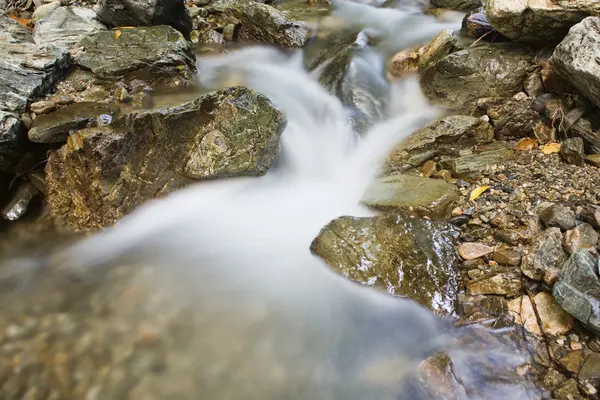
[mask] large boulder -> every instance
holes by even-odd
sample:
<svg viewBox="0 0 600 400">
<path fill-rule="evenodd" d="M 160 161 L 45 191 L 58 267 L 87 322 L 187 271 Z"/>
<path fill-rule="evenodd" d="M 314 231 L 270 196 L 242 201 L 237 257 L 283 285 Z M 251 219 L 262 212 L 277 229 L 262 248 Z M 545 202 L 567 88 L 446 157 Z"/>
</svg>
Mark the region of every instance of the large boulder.
<svg viewBox="0 0 600 400">
<path fill-rule="evenodd" d="M 176 85 L 191 79 L 195 66 L 195 58 L 190 45 L 180 33 L 171 27 L 163 25 L 148 27 L 125 28 L 109 31 L 101 31 L 85 38 L 79 43 L 85 50 L 75 56 L 76 63 L 81 67 L 94 73 L 97 77 L 111 79 L 123 78 L 129 80 L 139 78 L 170 82 L 163 85 Z"/>
<path fill-rule="evenodd" d="M 488 44 L 486 43 L 450 54 L 424 71 L 421 80 L 424 92 L 434 102 L 457 109 L 464 110 L 474 100 L 485 97 L 509 97 L 521 91 L 524 79 L 530 64 L 531 57 L 526 50 L 520 46 L 509 43 Z"/>
<path fill-rule="evenodd" d="M 112 27 L 135 26 L 169 25 L 181 32 L 188 39 L 193 28 L 192 20 L 184 4 L 184 0 L 100 0 L 98 6 L 98 16 L 102 22 Z"/>
<path fill-rule="evenodd" d="M 393 214 L 368 218 L 341 217 L 328 224 L 311 244 L 311 250 L 322 258 L 339 273 L 364 285 L 373 286 L 393 295 L 409 297 L 428 307 L 438 314 L 448 314 L 453 312 L 457 293 L 456 263 L 457 259 L 453 243 L 456 231 L 445 223 L 437 223 L 424 219 Z"/>
<path fill-rule="evenodd" d="M 573 85 L 578 90 L 600 107 L 600 56 L 600 17 L 590 17 L 585 19 L 580 23 L 572 27 L 568 34 L 560 44 L 556 47 L 551 59 L 556 71 Z M 597 5 L 600 15 L 600 1 Z"/>
<path fill-rule="evenodd" d="M 557 43 L 566 35 L 570 27 L 579 22 L 584 18 L 591 15 L 600 15 L 600 3 L 596 0 L 556 0 L 548 1 L 512 0 L 488 0 L 486 8 L 487 19 L 498 31 L 508 38 L 518 41 L 541 43 L 546 44 Z"/>
<path fill-rule="evenodd" d="M 80 130 L 69 137 L 66 145 L 50 156 L 47 166 L 48 201 L 53 215 L 79 230 L 90 230 L 109 225 L 144 201 L 164 195 L 197 179 L 265 174 L 279 149 L 278 140 L 284 126 L 284 116 L 264 97 L 246 88 L 232 88 L 206 94 L 190 102 L 174 107 L 140 112 L 124 115 L 109 125 Z"/>
<path fill-rule="evenodd" d="M 51 13 L 48 17 L 41 20 L 36 24 L 33 36 L 35 43 L 41 46 L 49 45 L 64 49 L 69 49 L 76 44 L 83 38 L 102 30 L 107 30 L 106 26 L 99 22 L 96 18 L 96 13 L 92 10 L 81 7 L 59 7 Z"/>
<path fill-rule="evenodd" d="M 600 280 L 598 276 L 599 261 L 592 251 L 588 250 L 580 250 L 572 255 L 562 268 L 558 278 L 558 282 L 554 285 L 553 294 L 560 305 L 568 312 L 586 325 L 600 335 Z"/>
</svg>

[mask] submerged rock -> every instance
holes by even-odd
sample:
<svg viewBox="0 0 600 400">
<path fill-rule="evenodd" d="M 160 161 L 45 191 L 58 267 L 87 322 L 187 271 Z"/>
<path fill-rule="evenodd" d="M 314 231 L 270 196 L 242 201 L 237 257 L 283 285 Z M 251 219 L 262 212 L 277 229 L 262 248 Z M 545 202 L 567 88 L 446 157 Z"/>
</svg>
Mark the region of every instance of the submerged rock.
<svg viewBox="0 0 600 400">
<path fill-rule="evenodd" d="M 99 0 L 98 17 L 106 24 L 112 27 L 135 26 L 169 25 L 181 32 L 188 39 L 192 29 L 192 20 L 184 4 L 184 0 L 169 0 L 168 2 L 157 0 Z"/>
<path fill-rule="evenodd" d="M 19 155 L 19 151 L 25 135 L 23 134 L 21 121 L 19 119 L 15 114 L 0 111 L 0 171 L 6 171 L 10 169 L 13 164 L 17 159 Z"/>
<path fill-rule="evenodd" d="M 81 102 L 61 107 L 58 111 L 39 116 L 34 120 L 31 129 L 27 132 L 30 142 L 43 143 L 65 142 L 69 135 L 80 129 L 97 126 L 99 117 L 104 115 L 110 117 L 111 121 L 116 115 L 119 110 L 118 106 L 111 104 L 85 102 Z M 105 121 L 107 117 L 103 117 Z"/>
<path fill-rule="evenodd" d="M 206 94 L 190 102 L 174 107 L 128 114 L 116 119 L 111 125 L 81 130 L 70 136 L 66 145 L 50 156 L 47 166 L 48 202 L 54 216 L 79 230 L 93 230 L 110 224 L 146 200 L 162 196 L 197 179 L 264 174 L 271 165 L 278 150 L 278 140 L 284 126 L 283 115 L 264 97 L 246 88 L 232 88 Z"/>
<path fill-rule="evenodd" d="M 598 276 L 598 259 L 588 250 L 582 250 L 573 254 L 563 266 L 553 290 L 553 295 L 562 307 L 568 312 L 595 332 L 600 334 L 600 280 Z"/>
<path fill-rule="evenodd" d="M 86 49 L 75 57 L 76 63 L 81 67 L 94 73 L 97 77 L 111 79 L 123 78 L 127 80 L 138 79 L 160 82 L 164 85 L 171 86 L 178 86 L 190 80 L 195 67 L 195 58 L 190 45 L 179 32 L 168 26 L 154 26 L 150 27 L 125 28 L 109 31 L 101 31 L 85 38 L 79 43 Z"/>
<path fill-rule="evenodd" d="M 434 102 L 456 109 L 463 109 L 474 100 L 485 97 L 509 97 L 521 91 L 523 81 L 530 65 L 531 58 L 525 49 L 511 43 L 486 44 L 488 43 L 455 52 L 445 57 L 435 64 L 425 70 L 421 78 L 422 87 L 426 95 Z"/>
<path fill-rule="evenodd" d="M 437 223 L 424 219 L 391 214 L 368 218 L 340 217 L 323 228 L 311 245 L 311 250 L 322 258 L 339 273 L 364 285 L 377 287 L 384 291 L 394 295 L 409 297 L 428 307 L 438 314 L 449 314 L 453 312 L 457 293 L 456 266 L 456 258 L 453 242 L 457 232 L 451 226 L 443 223 Z"/>
<path fill-rule="evenodd" d="M 388 163 L 390 171 L 400 171 L 417 166 L 434 157 L 444 155 L 457 155 L 459 150 L 479 144 L 492 142 L 494 135 L 493 127 L 485 120 L 469 116 L 456 115 L 442 118 L 429 124 L 411 135 L 399 145 L 394 148 L 388 157 Z"/>
<path fill-rule="evenodd" d="M 488 0 L 486 6 L 486 12 L 489 22 L 500 32 L 508 38 L 518 41 L 542 43 L 546 45 L 560 41 L 567 33 L 570 27 L 579 22 L 588 15 L 600 15 L 600 4 L 595 0 L 564 0 L 542 1 L 516 0 Z"/>
<path fill-rule="evenodd" d="M 362 198 L 362 202 L 371 207 L 382 210 L 388 210 L 414 212 L 419 215 L 437 218 L 449 217 L 454 203 L 460 195 L 456 186 L 440 180 L 408 175 L 393 175 L 376 180 L 367 190 Z"/>
<path fill-rule="evenodd" d="M 600 17 L 589 17 L 573 27 L 565 38 L 555 49 L 551 59 L 553 65 L 558 73 L 600 108 L 600 64 L 598 61 L 600 58 Z M 598 14 L 600 16 L 600 2 L 595 1 Z"/>
<path fill-rule="evenodd" d="M 81 7 L 60 7 L 55 10 L 46 18 L 36 23 L 33 36 L 35 43 L 41 46 L 51 45 L 66 50 L 77 44 L 82 38 L 106 29 L 106 27 L 96 19 L 96 13 L 92 10 Z"/>
</svg>

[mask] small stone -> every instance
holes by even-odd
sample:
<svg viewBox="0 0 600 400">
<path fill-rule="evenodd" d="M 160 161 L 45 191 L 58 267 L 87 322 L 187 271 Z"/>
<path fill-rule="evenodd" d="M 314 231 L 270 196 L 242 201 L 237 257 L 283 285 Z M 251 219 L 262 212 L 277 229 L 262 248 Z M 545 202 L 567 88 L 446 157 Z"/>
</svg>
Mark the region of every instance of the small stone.
<svg viewBox="0 0 600 400">
<path fill-rule="evenodd" d="M 579 350 L 583 349 L 583 345 L 581 343 L 573 342 L 570 344 L 570 348 L 573 350 Z"/>
<path fill-rule="evenodd" d="M 508 302 L 508 310 L 510 315 L 514 318 L 515 322 L 524 327 L 529 332 L 540 336 L 542 332 L 541 332 L 533 306 L 529 296 L 521 296 L 509 301 Z"/>
<path fill-rule="evenodd" d="M 118 86 L 115 90 L 114 92 L 114 96 L 116 100 L 122 103 L 130 103 L 132 100 L 132 98 L 128 91 L 123 87 L 122 86 Z"/>
<path fill-rule="evenodd" d="M 558 203 L 544 209 L 539 215 L 540 218 L 546 227 L 557 227 L 564 231 L 566 231 L 575 228 L 576 224 L 576 216 L 573 210 L 562 204 Z"/>
<path fill-rule="evenodd" d="M 533 126 L 533 131 L 535 136 L 540 144 L 546 144 L 551 143 L 556 141 L 556 129 L 553 127 L 548 125 L 541 121 L 538 121 L 534 127 Z"/>
<path fill-rule="evenodd" d="M 585 156 L 585 160 L 587 163 L 596 167 L 600 167 L 600 154 L 590 154 Z"/>
<path fill-rule="evenodd" d="M 56 105 L 54 102 L 50 101 L 37 101 L 39 102 L 32 103 L 30 106 L 30 111 L 38 115 L 42 114 L 46 114 L 55 110 L 56 110 Z"/>
<path fill-rule="evenodd" d="M 549 368 L 543 376 L 541 377 L 543 386 L 549 388 L 554 388 L 567 379 L 561 373 L 553 368 Z"/>
<path fill-rule="evenodd" d="M 467 275 L 468 275 L 470 279 L 475 279 L 480 277 L 484 275 L 484 272 L 478 269 L 474 269 L 467 271 Z"/>
<path fill-rule="evenodd" d="M 521 290 L 522 286 L 520 273 L 514 270 L 510 270 L 502 270 L 488 274 L 483 277 L 467 282 L 467 292 L 471 295 L 489 295 L 494 294 L 498 295 L 513 296 L 517 295 Z"/>
<path fill-rule="evenodd" d="M 463 211 L 460 207 L 456 207 L 452 210 L 451 215 L 454 216 L 459 216 L 463 215 Z"/>
<path fill-rule="evenodd" d="M 403 50 L 393 56 L 390 62 L 389 73 L 394 77 L 400 77 L 404 75 L 418 71 L 419 67 L 419 59 L 424 48 L 414 48 L 412 49 Z"/>
<path fill-rule="evenodd" d="M 493 248 L 484 244 L 480 243 L 462 243 L 458 248 L 459 255 L 465 260 L 471 260 L 483 257 L 493 252 Z"/>
<path fill-rule="evenodd" d="M 12 221 L 14 221 L 22 217 L 26 212 L 30 202 L 38 193 L 37 189 L 27 180 L 21 182 L 17 190 L 13 195 L 11 200 L 2 208 L 0 215 L 5 219 Z"/>
<path fill-rule="evenodd" d="M 430 177 L 435 173 L 437 172 L 437 167 L 436 163 L 432 160 L 429 160 L 423 165 L 422 170 L 422 175 L 425 177 Z"/>
<path fill-rule="evenodd" d="M 585 159 L 584 142 L 582 138 L 577 137 L 565 139 L 562 143 L 560 150 L 560 155 L 567 163 L 580 166 L 584 165 Z"/>
<path fill-rule="evenodd" d="M 540 292 L 533 298 L 537 312 L 537 313 L 542 324 L 543 333 L 550 335 L 557 335 L 567 333 L 573 326 L 573 317 L 563 310 L 550 293 L 544 292 Z"/>
<path fill-rule="evenodd" d="M 450 171 L 445 169 L 444 169 L 437 172 L 433 175 L 434 178 L 443 179 L 445 182 L 450 183 L 452 180 L 452 175 Z"/>
<path fill-rule="evenodd" d="M 521 261 L 521 253 L 518 251 L 509 248 L 501 247 L 494 252 L 493 257 L 495 261 L 502 265 L 507 266 L 518 266 Z"/>
<path fill-rule="evenodd" d="M 572 373 L 577 374 L 580 370 L 583 359 L 583 351 L 573 351 L 560 358 L 558 361 L 563 367 Z"/>
<path fill-rule="evenodd" d="M 66 105 L 74 103 L 75 99 L 74 100 L 73 96 L 67 95 L 62 95 L 52 99 L 54 102 L 59 105 Z"/>
<path fill-rule="evenodd" d="M 572 378 L 564 382 L 559 385 L 553 392 L 553 396 L 558 400 L 575 400 L 581 398 L 577 385 L 577 381 Z"/>
<path fill-rule="evenodd" d="M 33 119 L 29 113 L 22 113 L 20 117 L 21 121 L 27 130 L 30 129 L 33 123 Z"/>
<path fill-rule="evenodd" d="M 525 257 L 521 267 L 522 272 L 528 277 L 535 280 L 544 280 L 545 272 L 552 268 L 557 268 L 566 260 L 567 256 L 562 247 L 563 240 L 561 232 L 558 228 L 549 228 L 538 236 L 534 241 L 528 253 Z"/>
<path fill-rule="evenodd" d="M 225 40 L 229 41 L 233 41 L 235 37 L 235 25 L 232 24 L 226 25 L 223 30 L 223 36 Z"/>
<path fill-rule="evenodd" d="M 572 254 L 582 249 L 591 248 L 595 247 L 598 243 L 598 234 L 594 228 L 590 224 L 582 223 L 573 229 L 566 232 L 565 235 L 564 246 L 567 251 L 567 253 Z"/>
</svg>

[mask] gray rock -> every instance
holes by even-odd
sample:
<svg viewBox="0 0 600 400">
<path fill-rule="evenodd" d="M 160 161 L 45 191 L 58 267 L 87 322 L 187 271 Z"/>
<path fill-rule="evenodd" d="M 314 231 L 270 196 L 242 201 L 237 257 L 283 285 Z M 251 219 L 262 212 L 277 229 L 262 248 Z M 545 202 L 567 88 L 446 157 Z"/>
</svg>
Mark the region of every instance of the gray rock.
<svg viewBox="0 0 600 400">
<path fill-rule="evenodd" d="M 435 218 L 441 218 L 450 217 L 452 206 L 459 196 L 459 192 L 457 187 L 442 180 L 408 175 L 393 175 L 376 180 L 366 191 L 362 199 L 363 203 L 371 207 L 381 210 L 387 210 L 413 212 L 422 216 L 429 216 Z"/>
<path fill-rule="evenodd" d="M 583 249 L 594 248 L 598 243 L 598 234 L 594 228 L 588 223 L 582 223 L 573 229 L 566 232 L 565 235 L 564 246 L 568 253 L 571 254 Z"/>
<path fill-rule="evenodd" d="M 46 114 L 55 110 L 56 110 L 56 105 L 54 102 L 46 100 L 42 100 L 31 104 L 29 108 L 31 112 L 36 114 L 37 115 Z"/>
<path fill-rule="evenodd" d="M 135 26 L 169 25 L 182 33 L 185 37 L 189 39 L 192 28 L 192 20 L 184 4 L 184 0 L 171 0 L 167 2 L 158 0 L 99 0 L 98 18 L 107 25 L 112 27 Z"/>
<path fill-rule="evenodd" d="M 505 149 L 496 149 L 474 154 L 465 155 L 458 157 L 443 157 L 440 159 L 440 163 L 443 167 L 452 171 L 454 176 L 462 176 L 467 177 L 479 174 L 487 168 L 491 166 L 504 164 L 506 162 L 512 160 L 515 156 L 515 152 L 512 150 L 504 148 Z"/>
<path fill-rule="evenodd" d="M 508 43 L 499 43 L 497 44 L 484 44 L 458 51 L 449 55 L 425 70 L 421 78 L 422 87 L 426 95 L 434 102 L 457 109 L 463 109 L 474 100 L 485 97 L 509 97 L 521 91 L 523 81 L 530 63 L 531 58 L 525 49 L 516 45 Z"/>
<path fill-rule="evenodd" d="M 583 207 L 581 214 L 582 218 L 596 229 L 600 229 L 600 206 L 590 204 Z"/>
<path fill-rule="evenodd" d="M 24 27 L 18 23 L 14 20 L 8 17 L 4 12 L 0 11 L 0 43 L 21 43 L 23 42 L 34 43 L 33 38 L 30 32 Z"/>
<path fill-rule="evenodd" d="M 83 68 L 92 71 L 97 77 L 114 79 L 123 77 L 130 79 L 141 77 L 154 81 L 160 80 L 185 82 L 191 79 L 192 72 L 195 68 L 195 58 L 190 45 L 179 32 L 168 26 L 152 26 L 131 28 L 109 31 L 101 31 L 91 36 L 84 38 L 80 43 L 86 50 L 75 56 L 76 63 Z"/>
<path fill-rule="evenodd" d="M 441 8 L 458 10 L 465 11 L 469 11 L 477 8 L 482 6 L 481 0 L 431 0 L 431 4 L 437 7 Z"/>
<path fill-rule="evenodd" d="M 582 138 L 579 137 L 575 138 L 569 138 L 564 140 L 561 145 L 560 151 L 560 155 L 562 159 L 571 164 L 582 166 L 585 162 L 584 142 Z"/>
<path fill-rule="evenodd" d="M 582 93 L 598 106 L 600 107 L 600 64 L 598 61 L 600 57 L 600 17 L 589 17 L 573 27 L 565 38 L 555 49 L 551 59 L 553 65 L 557 72 Z M 595 2 L 598 9 L 598 13 L 600 16 L 600 2 Z"/>
<path fill-rule="evenodd" d="M 411 135 L 399 145 L 394 148 L 388 157 L 388 168 L 392 171 L 400 171 L 419 166 L 424 162 L 434 157 L 444 155 L 457 155 L 459 150 L 479 144 L 492 142 L 494 136 L 493 127 L 485 120 L 469 116 L 456 115 L 442 118 L 429 124 Z"/>
<path fill-rule="evenodd" d="M 600 15 L 600 4 L 595 0 L 564 0 L 542 1 L 514 0 L 509 1 L 503 0 L 488 0 L 486 6 L 486 12 L 488 20 L 497 30 L 510 39 L 527 42 L 549 44 L 557 43 L 566 35 L 570 27 L 581 21 L 585 17 L 591 15 Z"/>
<path fill-rule="evenodd" d="M 23 142 L 24 136 L 21 123 L 18 117 L 14 114 L 0 111 L 0 171 L 9 171 L 19 155 L 21 146 Z"/>
<path fill-rule="evenodd" d="M 568 312 L 591 329 L 600 335 L 600 280 L 598 277 L 598 259 L 588 250 L 582 250 L 573 254 L 561 269 L 558 280 L 553 289 L 553 295 L 562 307 Z"/>
<path fill-rule="evenodd" d="M 476 101 L 473 106 L 471 114 L 477 117 L 484 115 L 488 116 L 498 138 L 503 139 L 511 137 L 524 137 L 533 135 L 534 128 L 541 120 L 541 115 L 533 108 L 531 99 L 518 100 L 511 98 L 484 98 Z"/>
<path fill-rule="evenodd" d="M 528 277 L 535 280 L 543 280 L 548 271 L 556 270 L 560 268 L 567 257 L 563 249 L 563 238 L 560 229 L 556 228 L 549 228 L 536 238 L 534 240 L 528 254 L 524 258 L 521 268 L 522 272 Z"/>
<path fill-rule="evenodd" d="M 78 43 L 82 38 L 106 29 L 106 26 L 96 20 L 96 13 L 92 10 L 81 7 L 60 7 L 55 10 L 46 18 L 36 23 L 33 36 L 35 43 L 41 46 L 51 45 L 65 50 L 69 49 Z"/>
<path fill-rule="evenodd" d="M 3 56 L 0 62 L 0 110 L 21 113 L 25 111 L 28 101 L 32 98 L 40 96 L 50 89 L 53 85 L 66 71 L 70 64 L 70 58 L 68 53 L 45 48 L 41 49 L 34 44 L 30 34 L 24 27 L 19 26 L 16 22 L 4 15 L 0 15 L 0 27 L 8 27 L 9 42 L 0 40 L 0 52 Z"/>
<path fill-rule="evenodd" d="M 577 222 L 575 214 L 573 210 L 563 204 L 557 203 L 543 209 L 540 213 L 540 218 L 546 227 L 557 227 L 564 231 L 572 229 L 575 227 Z"/>
<path fill-rule="evenodd" d="M 65 142 L 69 135 L 80 129 L 98 126 L 98 118 L 102 115 L 107 115 L 113 118 L 119 110 L 118 106 L 112 104 L 85 102 L 62 106 L 58 111 L 48 114 L 38 116 L 33 122 L 32 128 L 28 131 L 28 137 L 31 142 L 40 143 L 46 143 Z"/>
<path fill-rule="evenodd" d="M 23 216 L 27 210 L 29 204 L 34 197 L 34 196 L 38 194 L 38 190 L 27 180 L 23 180 L 9 202 L 4 206 L 0 212 L 0 214 L 3 218 L 11 221 L 15 221 Z"/>
<path fill-rule="evenodd" d="M 350 279 L 369 286 L 374 286 L 390 294 L 409 297 L 428 307 L 438 314 L 449 314 L 453 312 L 457 293 L 456 266 L 456 256 L 453 244 L 456 232 L 450 225 L 413 217 L 391 214 L 370 218 L 340 217 L 323 228 L 311 245 L 311 250 L 322 258 L 336 271 Z"/>
<path fill-rule="evenodd" d="M 461 30 L 463 34 L 479 40 L 483 40 L 487 42 L 493 42 L 495 43 L 508 40 L 494 28 L 487 20 L 484 9 L 480 8 L 472 11 L 465 16 L 463 20 Z"/>
<path fill-rule="evenodd" d="M 149 199 L 159 197 L 199 179 L 264 174 L 271 165 L 278 150 L 279 137 L 285 125 L 282 113 L 274 108 L 266 98 L 246 88 L 232 88 L 206 94 L 190 102 L 177 106 L 127 114 L 118 118 L 110 125 L 80 130 L 68 138 L 67 144 L 50 156 L 47 166 L 48 201 L 53 215 L 75 229 L 92 230 L 111 224 L 138 205 Z"/>
</svg>

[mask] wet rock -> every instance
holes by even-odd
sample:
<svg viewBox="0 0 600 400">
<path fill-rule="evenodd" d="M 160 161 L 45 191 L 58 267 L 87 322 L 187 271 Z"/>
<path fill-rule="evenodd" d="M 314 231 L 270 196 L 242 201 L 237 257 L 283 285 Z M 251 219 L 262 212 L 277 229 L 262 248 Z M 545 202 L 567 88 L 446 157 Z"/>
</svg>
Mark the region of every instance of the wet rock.
<svg viewBox="0 0 600 400">
<path fill-rule="evenodd" d="M 436 63 L 443 58 L 451 53 L 458 39 L 453 30 L 449 29 L 444 29 L 432 40 L 430 44 L 425 47 L 418 60 L 418 67 L 422 69 Z"/>
<path fill-rule="evenodd" d="M 410 211 L 422 216 L 430 216 L 434 218 L 443 218 L 449 216 L 453 205 L 460 195 L 455 185 L 449 184 L 444 181 L 409 175 L 393 175 L 376 180 L 367 190 L 362 198 L 362 202 L 371 207 L 382 210 Z"/>
<path fill-rule="evenodd" d="M 490 42 L 495 42 L 495 43 L 506 40 L 503 35 L 498 32 L 488 21 L 484 9 L 480 8 L 468 13 L 463 20 L 461 30 L 465 34 L 476 39 L 483 40 Z"/>
<path fill-rule="evenodd" d="M 543 83 L 540 73 L 539 68 L 537 68 L 528 73 L 523 83 L 524 90 L 527 95 L 531 98 L 535 98 L 545 93 L 545 89 Z"/>
<path fill-rule="evenodd" d="M 587 146 L 592 152 L 596 153 L 600 152 L 600 130 L 596 131 L 593 130 L 590 121 L 584 118 L 580 118 L 570 126 L 570 135 L 574 135 L 584 139 Z"/>
<path fill-rule="evenodd" d="M 66 70 L 71 62 L 68 53 L 45 48 L 39 48 L 34 44 L 30 33 L 16 22 L 0 13 L 0 26 L 9 28 L 9 41 L 0 41 L 0 53 L 4 59 L 0 66 L 0 110 L 20 113 L 24 112 L 29 100 L 40 96 L 50 89 Z"/>
<path fill-rule="evenodd" d="M 109 225 L 144 201 L 164 195 L 197 179 L 247 175 L 262 175 L 268 170 L 278 150 L 278 140 L 284 126 L 283 115 L 264 97 L 244 88 L 233 88 L 206 94 L 190 102 L 174 107 L 128 114 L 116 119 L 111 125 L 80 130 L 69 137 L 66 145 L 51 155 L 46 168 L 48 185 L 48 201 L 53 215 L 79 230 L 91 230 Z"/>
<path fill-rule="evenodd" d="M 195 42 L 200 44 L 207 45 L 225 45 L 225 40 L 224 35 L 220 33 L 213 30 L 209 30 L 199 34 L 196 38 Z"/>
<path fill-rule="evenodd" d="M 600 229 L 600 207 L 595 205 L 585 205 L 581 213 L 582 218 L 596 229 Z"/>
<path fill-rule="evenodd" d="M 38 115 L 42 114 L 46 114 L 55 110 L 56 110 L 56 105 L 54 102 L 50 101 L 42 100 L 44 101 L 39 101 L 31 104 L 30 107 L 30 111 Z"/>
<path fill-rule="evenodd" d="M 65 142 L 68 136 L 80 129 L 98 126 L 99 122 L 98 118 L 103 115 L 108 115 L 111 119 L 115 117 L 120 108 L 115 105 L 102 103 L 82 102 L 61 107 L 58 111 L 48 114 L 39 116 L 34 120 L 33 125 L 28 133 L 29 141 L 37 143 L 48 143 Z"/>
<path fill-rule="evenodd" d="M 525 49 L 513 44 L 504 43 L 479 45 L 455 52 L 445 57 L 435 64 L 425 70 L 421 78 L 422 87 L 426 95 L 435 102 L 456 109 L 463 109 L 474 100 L 485 97 L 509 97 L 521 91 L 523 81 L 530 63 L 530 57 Z"/>
<path fill-rule="evenodd" d="M 554 269 L 559 269 L 567 258 L 562 246 L 563 240 L 560 229 L 556 228 L 549 228 L 536 238 L 534 240 L 528 254 L 524 258 L 521 268 L 522 272 L 528 277 L 535 280 L 543 280 L 548 271 Z"/>
<path fill-rule="evenodd" d="M 441 352 L 435 356 L 427 358 L 417 366 L 417 370 L 416 379 L 423 392 L 427 393 L 431 398 L 448 399 L 459 399 L 466 396 L 466 390 L 458 380 L 454 374 L 452 367 L 452 363 L 451 359 Z"/>
<path fill-rule="evenodd" d="M 395 54 L 390 61 L 389 70 L 390 75 L 394 77 L 401 77 L 408 74 L 418 71 L 419 67 L 419 62 L 423 48 L 418 48 L 414 49 L 409 49 L 401 51 Z"/>
<path fill-rule="evenodd" d="M 487 143 L 493 141 L 493 128 L 487 121 L 474 117 L 458 115 L 441 118 L 431 123 L 414 133 L 393 149 L 388 158 L 388 168 L 392 171 L 400 171 L 415 167 L 436 156 L 445 155 L 457 155 L 459 150 L 479 144 Z"/>
<path fill-rule="evenodd" d="M 504 297 L 496 296 L 485 296 L 481 295 L 473 296 L 468 296 L 461 293 L 458 297 L 459 310 L 463 320 L 470 322 L 479 322 L 485 320 L 489 320 L 492 318 L 498 317 L 508 311 L 508 303 Z"/>
<path fill-rule="evenodd" d="M 520 265 L 521 259 L 521 254 L 519 251 L 510 249 L 510 248 L 501 247 L 495 250 L 493 255 L 493 259 L 501 265 L 508 266 L 516 266 Z"/>
<path fill-rule="evenodd" d="M 460 176 L 467 177 L 471 175 L 479 174 L 487 168 L 496 165 L 501 165 L 511 160 L 515 157 L 515 151 L 508 149 L 498 149 L 496 150 L 485 151 L 477 154 L 472 154 L 454 158 L 446 157 L 442 157 L 440 163 L 443 167 L 448 169 L 452 172 L 454 176 Z"/>
<path fill-rule="evenodd" d="M 561 203 L 557 203 L 544 208 L 539 214 L 540 218 L 546 227 L 557 227 L 564 231 L 572 229 L 576 226 L 576 217 L 574 212 L 568 207 Z"/>
<path fill-rule="evenodd" d="M 65 50 L 69 49 L 78 43 L 82 38 L 108 28 L 96 19 L 96 13 L 92 10 L 81 7 L 60 7 L 55 10 L 46 18 L 36 23 L 33 36 L 35 43 L 41 46 L 51 45 Z"/>
<path fill-rule="evenodd" d="M 569 313 L 597 333 L 600 333 L 600 280 L 598 277 L 598 259 L 588 250 L 582 250 L 573 254 L 563 266 L 559 275 L 558 282 L 554 285 L 553 294 L 560 305 Z"/>
<path fill-rule="evenodd" d="M 23 180 L 20 184 L 17 190 L 13 195 L 11 200 L 3 207 L 0 213 L 3 218 L 11 221 L 15 221 L 23 216 L 27 210 L 29 204 L 36 194 L 38 194 L 38 190 L 29 181 Z"/>
<path fill-rule="evenodd" d="M 192 29 L 192 20 L 184 4 L 184 0 L 172 0 L 167 3 L 157 0 L 100 0 L 98 4 L 98 18 L 107 25 L 113 27 L 136 26 L 169 25 L 179 31 L 188 39 Z"/>
<path fill-rule="evenodd" d="M 542 333 L 537 318 L 534 306 L 529 296 L 525 295 L 508 301 L 508 309 L 509 313 L 514 319 L 516 323 L 523 326 L 527 331 L 536 335 L 541 335 Z"/>
<path fill-rule="evenodd" d="M 480 0 L 431 0 L 431 4 L 437 7 L 447 9 L 451 9 L 465 11 L 469 11 L 478 8 L 482 5 Z"/>
<path fill-rule="evenodd" d="M 600 106 L 600 65 L 598 61 L 600 54 L 599 43 L 600 45 L 600 17 L 589 17 L 573 27 L 561 43 L 556 47 L 551 60 L 558 73 L 582 93 L 598 106 Z M 600 3 L 596 2 L 597 14 L 600 15 Z"/>
<path fill-rule="evenodd" d="M 501 139 L 511 137 L 521 137 L 532 136 L 535 125 L 541 121 L 541 117 L 537 111 L 532 107 L 532 100 L 528 99 L 522 100 L 517 100 L 513 98 L 485 98 L 475 101 L 471 114 L 478 117 L 484 115 L 488 116 L 493 127 L 497 137 Z"/>
<path fill-rule="evenodd" d="M 150 27 L 124 28 L 118 30 L 97 32 L 97 34 L 84 38 L 80 43 L 86 50 L 76 56 L 76 63 L 83 68 L 94 73 L 97 77 L 111 79 L 123 78 L 128 81 L 138 78 L 150 81 L 151 85 L 178 86 L 182 85 L 189 81 L 195 68 L 195 58 L 192 52 L 190 45 L 179 32 L 168 26 L 154 26 Z"/>
<path fill-rule="evenodd" d="M 487 274 L 480 278 L 473 280 L 467 282 L 467 292 L 471 295 L 504 295 L 510 297 L 517 295 L 521 290 L 522 284 L 520 275 L 518 271 L 511 269 L 501 269 Z"/>
<path fill-rule="evenodd" d="M 600 353 L 591 353 L 585 360 L 581 368 L 580 368 L 578 377 L 583 380 L 588 379 L 600 379 Z"/>
<path fill-rule="evenodd" d="M 311 250 L 322 258 L 337 271 L 348 278 L 366 285 L 377 287 L 384 291 L 394 295 L 410 297 L 439 314 L 447 314 L 453 312 L 456 295 L 456 259 L 453 242 L 457 232 L 449 225 L 415 217 L 389 214 L 370 218 L 341 217 L 328 224 L 311 244 Z"/>
<path fill-rule="evenodd" d="M 461 257 L 465 260 L 471 260 L 483 257 L 490 254 L 494 251 L 492 247 L 486 245 L 481 243 L 462 243 L 458 248 L 458 252 Z"/>
<path fill-rule="evenodd" d="M 566 232 L 565 235 L 565 244 L 564 246 L 568 253 L 571 254 L 583 249 L 594 248 L 598 243 L 598 234 L 594 228 L 589 224 L 583 223 Z"/>
<path fill-rule="evenodd" d="M 563 141 L 561 145 L 560 152 L 561 158 L 570 164 L 582 166 L 585 162 L 585 158 L 584 145 L 583 139 L 579 138 L 568 138 Z"/>
<path fill-rule="evenodd" d="M 41 168 L 31 172 L 27 174 L 27 178 L 32 185 L 42 194 L 46 195 L 47 191 L 46 177 L 43 168 Z"/>
<path fill-rule="evenodd" d="M 560 384 L 554 389 L 553 394 L 554 398 L 558 400 L 568 400 L 579 399 L 581 398 L 580 393 L 578 389 L 577 382 L 573 377 Z"/>
<path fill-rule="evenodd" d="M 537 314 L 541 323 L 542 331 L 544 334 L 556 336 L 568 332 L 573 326 L 573 318 L 561 308 L 550 293 L 544 292 L 539 292 L 533 299 Z"/>
<path fill-rule="evenodd" d="M 18 158 L 24 137 L 21 121 L 19 119 L 15 114 L 2 111 L 0 111 L 0 171 L 6 171 L 10 170 L 13 164 Z"/>
<path fill-rule="evenodd" d="M 600 15 L 600 5 L 594 0 L 577 0 L 539 1 L 534 2 L 523 0 L 510 1 L 500 0 L 488 0 L 486 8 L 486 12 L 489 22 L 500 32 L 510 39 L 527 42 L 549 44 L 556 43 L 564 37 L 571 27 L 589 15 Z"/>
</svg>

